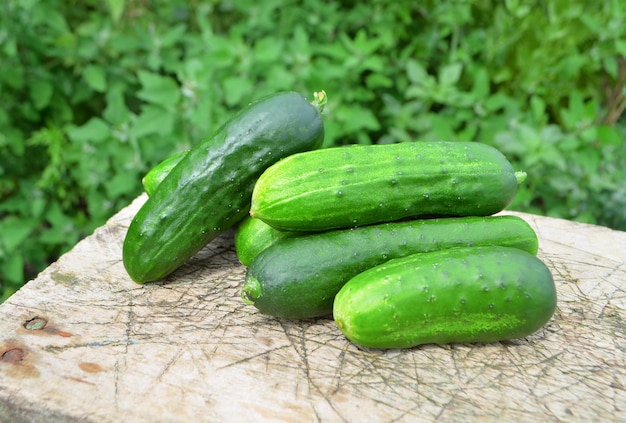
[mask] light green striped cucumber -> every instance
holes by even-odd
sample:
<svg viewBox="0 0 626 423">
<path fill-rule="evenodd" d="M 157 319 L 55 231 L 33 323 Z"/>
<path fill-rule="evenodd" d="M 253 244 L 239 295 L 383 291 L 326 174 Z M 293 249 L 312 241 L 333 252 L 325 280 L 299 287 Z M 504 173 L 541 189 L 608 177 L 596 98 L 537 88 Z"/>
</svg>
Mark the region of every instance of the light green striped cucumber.
<svg viewBox="0 0 626 423">
<path fill-rule="evenodd" d="M 477 216 L 491 215 L 504 209 L 514 199 L 519 181 L 525 177 L 524 172 L 516 173 L 508 160 L 496 149 L 485 144 L 474 142 L 411 142 L 397 144 L 337 147 L 295 154 L 276 163 L 264 171 L 253 190 L 250 214 L 279 229 L 309 231 L 359 226 L 411 217 Z"/>
<path fill-rule="evenodd" d="M 258 254 L 248 267 L 242 292 L 242 299 L 266 314 L 285 319 L 304 319 L 332 314 L 334 296 L 348 280 L 363 271 L 391 259 L 417 253 L 464 246 L 497 245 L 511 246 L 536 254 L 538 247 L 538 240 L 535 232 L 524 220 L 516 216 L 500 216 L 427 219 L 388 223 L 312 234 L 280 240 Z"/>
<path fill-rule="evenodd" d="M 373 348 L 407 348 L 423 344 L 464 343 L 487 343 L 524 337 L 537 331 L 549 321 L 556 308 L 557 294 L 551 273 L 544 263 L 534 255 L 516 248 L 493 246 L 487 247 L 457 248 L 398 258 L 360 273 L 345 284 L 335 298 L 333 313 L 337 326 L 349 340 L 361 346 Z"/>
<path fill-rule="evenodd" d="M 291 237 L 304 235 L 306 233 L 289 231 L 281 231 L 274 228 L 262 221 L 248 216 L 238 225 L 235 235 L 235 248 L 239 261 L 244 265 L 248 266 L 259 253 L 280 240 Z"/>
<path fill-rule="evenodd" d="M 188 153 L 188 151 L 181 151 L 165 159 L 154 167 L 146 174 L 142 180 L 145 191 L 149 197 L 155 191 L 157 187 L 170 172 Z"/>
</svg>

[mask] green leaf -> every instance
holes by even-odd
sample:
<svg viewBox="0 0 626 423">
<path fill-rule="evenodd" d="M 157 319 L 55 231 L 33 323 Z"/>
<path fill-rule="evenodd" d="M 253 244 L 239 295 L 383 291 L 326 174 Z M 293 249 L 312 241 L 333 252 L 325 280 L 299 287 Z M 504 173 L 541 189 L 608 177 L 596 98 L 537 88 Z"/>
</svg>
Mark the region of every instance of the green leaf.
<svg viewBox="0 0 626 423">
<path fill-rule="evenodd" d="M 476 98 L 486 98 L 490 93 L 490 87 L 489 74 L 486 68 L 482 66 L 476 70 L 473 76 L 473 81 L 472 92 Z"/>
<path fill-rule="evenodd" d="M 366 57 L 360 64 L 360 69 L 364 71 L 380 72 L 384 72 L 387 60 L 383 57 L 375 55 Z"/>
<path fill-rule="evenodd" d="M 291 49 L 297 54 L 302 54 L 303 52 L 307 52 L 311 50 L 309 42 L 309 36 L 306 31 L 301 25 L 297 25 L 293 31 L 292 39 L 290 41 Z"/>
<path fill-rule="evenodd" d="M 126 87 L 119 85 L 109 89 L 106 94 L 106 106 L 103 113 L 103 117 L 112 125 L 117 126 L 124 124 L 130 119 L 130 112 L 127 107 L 124 95 L 124 90 Z"/>
<path fill-rule="evenodd" d="M 24 281 L 24 258 L 22 254 L 18 253 L 13 253 L 15 254 L 11 254 L 3 265 L 0 273 L 3 274 L 6 280 L 12 283 L 20 283 Z"/>
<path fill-rule="evenodd" d="M 110 129 L 108 123 L 97 117 L 93 117 L 83 125 L 78 127 L 74 125 L 68 125 L 65 129 L 68 136 L 72 141 L 80 143 L 88 142 L 92 141 L 98 143 L 110 137 Z"/>
<path fill-rule="evenodd" d="M 75 214 L 66 210 L 56 200 L 49 205 L 49 209 L 46 214 L 45 219 L 48 224 L 48 228 L 41 233 L 39 239 L 42 244 L 60 245 L 70 247 L 75 244 L 79 235 L 74 222 L 80 221 Z"/>
<path fill-rule="evenodd" d="M 125 7 L 125 0 L 105 0 L 111 17 L 114 22 L 119 22 L 124 11 Z"/>
<path fill-rule="evenodd" d="M 65 16 L 60 12 L 62 11 L 51 2 L 40 1 L 35 3 L 40 7 L 35 7 L 31 10 L 30 19 L 32 20 L 32 24 L 39 25 L 43 25 L 52 30 L 57 36 L 60 33 L 65 32 L 69 30 Z M 46 31 L 41 32 L 45 36 L 49 36 Z"/>
<path fill-rule="evenodd" d="M 516 99 L 509 96 L 503 92 L 498 92 L 488 97 L 485 101 L 484 106 L 488 112 L 494 112 L 502 110 L 511 109 L 516 108 Z"/>
<path fill-rule="evenodd" d="M 151 134 L 159 134 L 166 135 L 171 134 L 174 126 L 175 119 L 175 115 L 159 106 L 145 105 L 137 119 L 131 127 L 129 131 L 131 135 L 138 138 Z"/>
<path fill-rule="evenodd" d="M 432 91 L 428 89 L 422 85 L 412 85 L 407 88 L 404 93 L 406 98 L 409 99 L 415 98 L 416 99 L 430 99 L 432 95 Z"/>
<path fill-rule="evenodd" d="M 49 105 L 54 89 L 52 84 L 47 81 L 43 79 L 37 79 L 31 83 L 30 88 L 30 96 L 36 109 L 40 110 L 44 108 Z"/>
<path fill-rule="evenodd" d="M 426 70 L 418 61 L 414 60 L 408 60 L 406 66 L 406 71 L 410 82 L 417 84 L 422 84 L 430 78 L 430 77 Z"/>
<path fill-rule="evenodd" d="M 504 3 L 509 12 L 518 18 L 521 18 L 529 14 L 533 7 L 528 4 L 524 4 L 518 0 L 505 0 Z"/>
<path fill-rule="evenodd" d="M 619 133 L 614 127 L 606 125 L 602 125 L 597 128 L 597 136 L 599 143 L 603 145 L 618 146 L 622 145 L 625 141 Z"/>
<path fill-rule="evenodd" d="M 169 47 L 174 45 L 179 42 L 184 35 L 186 33 L 187 29 L 185 25 L 175 25 L 170 29 L 162 34 L 157 39 L 159 43 L 159 47 L 162 49 L 165 47 Z"/>
<path fill-rule="evenodd" d="M 461 76 L 463 69 L 462 63 L 452 63 L 442 67 L 439 72 L 439 83 L 443 86 L 453 86 L 457 84 Z"/>
<path fill-rule="evenodd" d="M 546 105 L 542 98 L 535 95 L 530 98 L 530 104 L 534 120 L 539 123 L 545 123 L 546 119 Z"/>
<path fill-rule="evenodd" d="M 18 90 L 22 89 L 26 83 L 24 73 L 24 68 L 20 66 L 8 66 L 5 64 L 0 62 L 0 68 L 2 71 L 0 74 L 0 81 L 7 85 L 9 87 L 13 89 Z"/>
<path fill-rule="evenodd" d="M 254 46 L 253 51 L 255 61 L 259 63 L 269 63 L 277 61 L 282 53 L 284 48 L 284 44 L 282 40 L 273 37 L 261 38 Z"/>
<path fill-rule="evenodd" d="M 9 38 L 4 40 L 4 42 L 2 46 L 2 52 L 8 57 L 12 57 L 16 56 L 18 52 L 17 42 L 18 41 L 12 38 Z"/>
<path fill-rule="evenodd" d="M 604 70 L 614 79 L 617 79 L 618 77 L 619 70 L 618 57 L 603 57 L 602 60 Z"/>
<path fill-rule="evenodd" d="M 585 102 L 583 92 L 577 90 L 570 92 L 568 108 L 561 110 L 561 118 L 566 129 L 573 130 L 583 127 L 592 123 L 596 115 L 596 107 L 595 102 L 591 101 Z"/>
<path fill-rule="evenodd" d="M 212 35 L 206 39 L 207 48 L 206 57 L 213 65 L 213 66 L 221 68 L 229 66 L 237 60 L 236 47 L 238 46 L 232 44 L 238 44 L 238 41 L 233 42 L 233 40 L 220 36 Z"/>
<path fill-rule="evenodd" d="M 51 226 L 55 227 L 59 227 L 64 226 L 71 222 L 70 218 L 66 215 L 61 207 L 58 202 L 54 201 L 49 206 L 49 208 L 46 213 L 45 219 Z"/>
<path fill-rule="evenodd" d="M 450 116 L 446 116 L 439 114 L 432 114 L 430 116 L 432 128 L 432 132 L 435 140 L 444 141 L 452 141 L 456 139 L 454 128 L 455 123 L 454 118 Z"/>
<path fill-rule="evenodd" d="M 83 71 L 83 77 L 88 86 L 92 88 L 95 91 L 100 92 L 104 92 L 107 86 L 105 74 L 105 70 L 101 66 L 95 65 L 87 65 Z"/>
<path fill-rule="evenodd" d="M 38 221 L 36 219 L 24 218 L 20 218 L 14 215 L 4 218 L 0 223 L 0 245 L 2 245 L 7 253 L 13 253 L 30 235 L 38 225 Z"/>
<path fill-rule="evenodd" d="M 393 80 L 386 76 L 382 74 L 378 73 L 372 73 L 366 77 L 366 84 L 369 88 L 373 89 L 380 88 L 390 88 L 394 86 Z"/>
<path fill-rule="evenodd" d="M 38 218 L 44 213 L 47 204 L 46 200 L 43 195 L 42 191 L 38 189 L 34 189 L 28 194 L 29 202 L 28 206 L 30 210 L 33 217 Z"/>
<path fill-rule="evenodd" d="M 284 90 L 288 90 L 292 89 L 298 78 L 298 76 L 291 72 L 284 66 L 277 64 L 270 67 L 267 72 L 267 77 L 268 83 L 271 82 L 272 88 L 276 91 Z"/>
<path fill-rule="evenodd" d="M 626 57 L 626 40 L 622 39 L 619 39 L 615 41 L 615 47 L 620 56 L 625 57 Z"/>
<path fill-rule="evenodd" d="M 110 179 L 105 183 L 105 187 L 107 192 L 107 198 L 116 198 L 124 194 L 128 194 L 134 190 L 136 186 L 136 182 L 137 178 L 135 174 L 129 173 L 117 173 Z"/>
<path fill-rule="evenodd" d="M 380 129 L 380 124 L 371 110 L 354 105 L 343 105 L 338 109 L 336 110 L 337 118 L 344 124 L 342 129 L 344 133 L 353 133 L 364 129 L 375 130 Z"/>
<path fill-rule="evenodd" d="M 233 77 L 229 77 L 225 79 L 222 84 L 222 87 L 224 91 L 225 100 L 226 104 L 230 106 L 234 106 L 240 103 L 245 96 L 247 96 L 252 89 L 252 84 L 249 79 L 235 76 Z"/>
<path fill-rule="evenodd" d="M 145 101 L 163 106 L 167 108 L 172 108 L 178 103 L 181 93 L 178 85 L 176 81 L 170 77 L 161 75 L 147 71 L 141 70 L 138 75 L 142 88 L 137 94 L 139 98 Z"/>
<path fill-rule="evenodd" d="M 378 49 L 381 42 L 377 39 L 368 37 L 368 33 L 362 28 L 357 31 L 355 38 L 351 39 L 343 33 L 341 35 L 341 40 L 350 52 L 350 53 L 366 57 L 371 55 Z"/>
</svg>

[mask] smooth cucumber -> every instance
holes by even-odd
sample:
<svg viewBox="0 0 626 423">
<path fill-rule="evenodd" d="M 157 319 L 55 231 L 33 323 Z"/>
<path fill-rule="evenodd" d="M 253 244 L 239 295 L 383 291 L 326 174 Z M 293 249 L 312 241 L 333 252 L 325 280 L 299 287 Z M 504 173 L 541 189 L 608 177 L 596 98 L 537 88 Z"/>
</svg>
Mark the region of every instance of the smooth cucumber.
<svg viewBox="0 0 626 423">
<path fill-rule="evenodd" d="M 248 216 L 241 221 L 237 228 L 234 241 L 236 253 L 240 262 L 244 265 L 249 265 L 252 261 L 260 252 L 282 239 L 291 237 L 305 235 L 301 232 L 281 231 L 274 228 L 262 221 Z"/>
<path fill-rule="evenodd" d="M 253 103 L 243 109 L 205 141 L 194 147 L 169 173 L 139 210 L 131 222 L 123 246 L 123 263 L 129 275 L 135 282 L 142 283 L 162 279 L 176 269 L 213 239 L 231 227 L 244 217 L 249 208 L 253 186 L 260 175 L 267 167 L 279 160 L 295 153 L 318 148 L 323 144 L 324 130 L 320 110 L 298 93 L 290 92 L 273 95 Z"/>
<path fill-rule="evenodd" d="M 291 319 L 304 319 L 332 314 L 334 296 L 349 279 L 371 267 L 381 264 L 391 259 L 412 254 L 463 246 L 500 245 L 516 247 L 532 254 L 537 253 L 538 243 L 536 233 L 524 220 L 516 216 L 504 215 L 500 216 L 423 219 L 366 226 L 351 229 L 337 230 L 280 240 L 260 253 L 250 264 L 246 272 L 242 295 L 245 302 L 253 305 L 263 313 L 277 317 Z"/>
<path fill-rule="evenodd" d="M 176 165 L 187 155 L 188 151 L 181 151 L 165 159 L 154 167 L 146 174 L 142 180 L 143 187 L 148 196 L 149 196 L 155 191 L 157 187 Z"/>
<path fill-rule="evenodd" d="M 336 296 L 333 313 L 337 326 L 349 340 L 361 346 L 373 348 L 406 348 L 429 343 L 487 343 L 523 337 L 532 334 L 548 322 L 556 308 L 557 294 L 551 273 L 544 263 L 535 256 L 519 249 L 507 247 L 476 247 L 453 249 L 398 258 L 363 272 L 348 281 Z"/>
<path fill-rule="evenodd" d="M 267 169 L 258 180 L 252 195 L 251 215 L 279 229 L 312 231 L 359 226 L 411 217 L 475 216 L 487 216 L 503 210 L 514 198 L 521 173 L 516 174 L 510 162 L 496 149 L 485 144 L 474 142 L 410 142 L 397 144 L 337 147 L 297 154 L 280 161 Z"/>
</svg>

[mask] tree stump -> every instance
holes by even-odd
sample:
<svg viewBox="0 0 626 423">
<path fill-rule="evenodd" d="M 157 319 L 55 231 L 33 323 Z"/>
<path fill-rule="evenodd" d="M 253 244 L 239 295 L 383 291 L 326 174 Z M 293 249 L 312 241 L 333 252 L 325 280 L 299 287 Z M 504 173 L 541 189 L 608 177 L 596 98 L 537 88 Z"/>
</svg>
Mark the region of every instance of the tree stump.
<svg viewBox="0 0 626 423">
<path fill-rule="evenodd" d="M 341 422 L 371 421 L 418 422 L 437 421 L 626 422 L 626 232 L 535 215 L 507 212 L 524 218 L 539 234 L 540 256 L 554 274 L 558 295 L 557 311 L 546 327 L 523 339 L 491 344 L 427 345 L 405 350 L 370 350 L 358 348 L 343 337 L 330 318 L 296 322 L 273 319 L 244 304 L 238 295 L 246 272 L 235 256 L 232 231 L 220 236 L 163 282 L 140 285 L 130 280 L 122 264 L 122 242 L 130 221 L 147 196 L 142 195 L 58 260 L 0 306 L 0 421 L 15 422 L 228 422 L 232 421 Z"/>
</svg>

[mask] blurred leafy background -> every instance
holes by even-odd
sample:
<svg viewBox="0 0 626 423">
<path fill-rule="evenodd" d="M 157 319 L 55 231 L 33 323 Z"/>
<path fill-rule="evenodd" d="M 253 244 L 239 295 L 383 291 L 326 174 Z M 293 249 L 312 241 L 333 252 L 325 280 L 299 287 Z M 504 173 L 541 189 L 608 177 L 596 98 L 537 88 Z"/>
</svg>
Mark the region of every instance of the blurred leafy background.
<svg viewBox="0 0 626 423">
<path fill-rule="evenodd" d="M 301 0 L 4 0 L 0 5 L 0 297 L 4 299 L 142 192 L 141 177 L 157 162 L 204 139 L 241 106 L 258 97 L 281 90 L 295 90 L 312 99 L 313 91 L 324 89 L 330 98 L 325 112 L 326 146 L 354 143 L 384 143 L 421 140 L 473 140 L 495 145 L 520 169 L 530 174 L 511 209 L 585 222 L 626 230 L 626 119 L 622 116 L 626 105 L 626 5 L 620 0 L 430 0 L 424 1 L 372 0 L 368 2 Z"/>
</svg>

